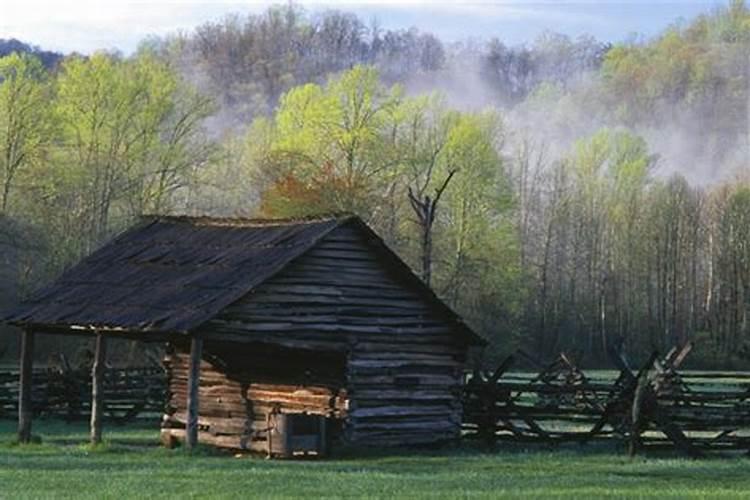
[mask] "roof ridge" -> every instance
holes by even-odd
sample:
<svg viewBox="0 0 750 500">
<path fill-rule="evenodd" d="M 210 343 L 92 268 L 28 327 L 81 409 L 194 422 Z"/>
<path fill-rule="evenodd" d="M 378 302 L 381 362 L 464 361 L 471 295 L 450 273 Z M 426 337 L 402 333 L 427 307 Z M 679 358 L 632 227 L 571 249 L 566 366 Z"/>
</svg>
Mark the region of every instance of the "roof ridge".
<svg viewBox="0 0 750 500">
<path fill-rule="evenodd" d="M 195 225 L 218 226 L 276 226 L 302 224 L 310 224 L 335 221 L 342 223 L 348 220 L 358 218 L 355 214 L 347 212 L 342 212 L 338 213 L 324 213 L 301 217 L 279 218 L 225 217 L 219 217 L 207 215 L 195 215 L 179 214 L 173 215 L 151 214 L 145 214 L 141 216 L 141 220 L 156 222 L 167 221 L 187 223 Z"/>
</svg>

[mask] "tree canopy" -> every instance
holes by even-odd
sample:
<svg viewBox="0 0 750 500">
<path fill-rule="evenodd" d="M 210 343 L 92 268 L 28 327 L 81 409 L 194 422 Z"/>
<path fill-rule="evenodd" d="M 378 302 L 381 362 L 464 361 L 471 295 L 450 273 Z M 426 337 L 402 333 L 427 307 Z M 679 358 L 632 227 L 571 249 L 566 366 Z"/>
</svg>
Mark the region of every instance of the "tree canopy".
<svg viewBox="0 0 750 500">
<path fill-rule="evenodd" d="M 14 294 L 3 294 L 1 307 L 11 304 L 147 212 L 282 217 L 346 211 L 360 214 L 445 299 L 491 340 L 490 358 L 527 345 L 543 356 L 562 350 L 580 350 L 589 364 L 601 363 L 611 345 L 623 345 L 635 355 L 693 340 L 705 364 L 741 363 L 750 355 L 750 141 L 749 131 L 750 11 L 744 1 L 735 0 L 689 22 L 678 22 L 651 39 L 637 38 L 614 44 L 547 32 L 525 46 L 509 47 L 499 41 L 447 43 L 417 29 L 389 31 L 338 10 L 312 15 L 292 4 L 199 26 L 193 32 L 146 40 L 132 56 L 108 52 L 50 58 L 46 51 L 15 41 L 0 41 L 0 237 L 9 257 L 0 263 L 0 275 L 15 280 Z"/>
</svg>

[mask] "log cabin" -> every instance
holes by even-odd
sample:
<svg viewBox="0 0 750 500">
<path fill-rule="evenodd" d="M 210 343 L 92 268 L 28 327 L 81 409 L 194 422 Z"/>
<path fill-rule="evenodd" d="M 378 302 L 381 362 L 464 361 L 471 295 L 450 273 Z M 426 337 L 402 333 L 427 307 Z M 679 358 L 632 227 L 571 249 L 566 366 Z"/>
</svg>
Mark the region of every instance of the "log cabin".
<svg viewBox="0 0 750 500">
<path fill-rule="evenodd" d="M 469 349 L 484 343 L 358 216 L 343 216 L 298 220 L 264 220 L 158 216 L 144 220 L 65 272 L 56 282 L 33 295 L 5 319 L 9 323 L 23 328 L 18 437 L 23 441 L 30 434 L 30 400 L 26 393 L 35 333 L 96 335 L 92 412 L 92 442 L 101 439 L 101 407 L 96 391 L 104 362 L 106 337 L 115 335 L 144 342 L 165 342 L 169 393 L 162 424 L 162 440 L 167 446 L 183 441 L 189 448 L 200 442 L 230 449 L 259 451 L 287 456 L 296 450 L 324 452 L 330 442 L 372 446 L 428 444 L 456 439 L 460 434 L 462 377 Z"/>
</svg>

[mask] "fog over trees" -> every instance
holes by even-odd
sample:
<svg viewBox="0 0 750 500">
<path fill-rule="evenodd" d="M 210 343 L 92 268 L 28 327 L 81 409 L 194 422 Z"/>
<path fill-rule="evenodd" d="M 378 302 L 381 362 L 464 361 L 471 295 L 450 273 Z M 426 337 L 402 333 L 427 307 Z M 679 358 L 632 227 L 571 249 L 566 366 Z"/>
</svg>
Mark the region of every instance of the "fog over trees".
<svg viewBox="0 0 750 500">
<path fill-rule="evenodd" d="M 13 39 L 0 41 L 0 310 L 5 309 L 134 222 L 141 214 L 178 213 L 230 216 L 292 217 L 343 211 L 358 213 L 421 275 L 426 271 L 435 290 L 491 341 L 488 360 L 523 345 L 543 357 L 562 350 L 583 352 L 585 365 L 603 364 L 608 347 L 622 345 L 634 356 L 693 340 L 699 363 L 716 367 L 738 366 L 750 359 L 750 182 L 750 11 L 744 1 L 732 1 L 695 19 L 669 26 L 657 37 L 615 43 L 548 32 L 526 46 L 505 46 L 499 38 L 448 43 L 417 29 L 392 31 L 340 11 L 307 12 L 295 5 L 276 6 L 259 15 L 237 15 L 162 38 L 147 38 L 132 56 L 102 51 L 89 56 L 55 54 Z M 423 203 L 434 204 L 427 219 Z"/>
</svg>

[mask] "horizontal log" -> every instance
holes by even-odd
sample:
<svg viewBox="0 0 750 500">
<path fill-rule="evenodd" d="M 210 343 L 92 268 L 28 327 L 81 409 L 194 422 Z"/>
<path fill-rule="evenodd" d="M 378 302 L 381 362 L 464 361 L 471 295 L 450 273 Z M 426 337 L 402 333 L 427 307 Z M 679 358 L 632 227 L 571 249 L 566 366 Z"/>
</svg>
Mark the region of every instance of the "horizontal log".
<svg viewBox="0 0 750 500">
<path fill-rule="evenodd" d="M 413 330 L 415 334 L 422 333 L 424 329 L 445 328 L 445 322 L 434 318 L 426 318 L 416 314 L 390 316 L 386 315 L 354 316 L 328 314 L 324 311 L 317 311 L 311 314 L 293 314 L 287 311 L 248 311 L 241 310 L 223 314 L 220 319 L 215 320 L 217 324 L 237 322 L 242 323 L 242 327 L 251 330 L 263 331 L 271 326 L 288 327 L 292 325 L 316 327 L 316 325 L 333 326 L 363 326 L 394 327 Z M 324 329 L 316 329 L 320 331 L 327 331 Z"/>
<path fill-rule="evenodd" d="M 384 274 L 382 266 L 375 262 L 364 260 L 341 259 L 331 256 L 313 256 L 308 253 L 304 257 L 304 266 L 306 269 L 315 270 L 325 269 L 343 274 L 352 273 L 362 274 L 366 273 L 381 278 Z"/>
<path fill-rule="evenodd" d="M 298 349 L 302 349 L 315 351 L 342 352 L 346 352 L 349 348 L 345 338 L 337 339 L 331 338 L 324 340 L 306 340 L 291 338 L 287 336 L 270 333 L 264 334 L 255 333 L 251 334 L 245 330 L 223 326 L 217 326 L 213 324 L 205 327 L 208 334 L 215 340 L 220 340 L 234 342 L 266 344 Z"/>
<path fill-rule="evenodd" d="M 455 377 L 455 368 L 437 365 L 433 366 L 408 366 L 381 368 L 376 366 L 352 368 L 348 375 L 348 380 L 349 384 L 367 383 L 373 377 L 377 377 L 384 373 L 389 377 L 393 377 L 394 380 L 393 385 L 397 387 L 403 387 L 413 386 L 410 380 L 425 377 L 425 381 L 432 377 L 440 377 L 443 381 L 445 377 L 458 381 Z"/>
<path fill-rule="evenodd" d="M 369 298 L 369 297 L 395 299 L 399 300 L 419 302 L 421 300 L 419 295 L 404 288 L 387 289 L 379 288 L 374 288 L 367 286 L 353 286 L 350 281 L 348 285 L 306 285 L 278 284 L 271 282 L 257 289 L 253 294 L 250 300 L 254 300 L 263 294 L 293 294 L 306 295 L 316 299 L 329 296 L 336 297 Z"/>
<path fill-rule="evenodd" d="M 305 256 L 322 257 L 329 257 L 335 259 L 345 259 L 362 260 L 377 264 L 377 262 L 372 253 L 365 248 L 355 244 L 344 244 L 340 242 L 330 244 L 323 244 L 315 246 L 306 253 Z"/>
<path fill-rule="evenodd" d="M 258 427 L 254 422 L 246 417 L 242 418 L 228 418 L 208 417 L 203 415 L 199 415 L 198 420 L 198 425 L 204 432 L 208 432 L 215 435 L 220 434 L 228 434 L 241 435 L 263 430 L 266 427 Z M 163 423 L 180 428 L 185 426 L 187 419 L 187 411 L 183 412 L 178 412 L 172 415 Z"/>
<path fill-rule="evenodd" d="M 209 400 L 201 400 L 199 413 L 203 415 L 209 415 L 227 417 L 247 415 L 250 410 L 251 412 L 251 407 L 247 402 L 237 403 L 223 401 L 221 402 Z M 187 402 L 184 396 L 179 398 L 173 398 L 168 402 L 172 407 L 179 410 L 187 408 Z"/>
<path fill-rule="evenodd" d="M 373 390 L 387 386 L 397 386 L 402 383 L 398 375 L 383 375 L 372 374 L 368 375 L 360 375 L 350 378 L 348 385 L 350 389 L 369 389 Z M 423 374 L 411 376 L 416 380 L 416 385 L 423 389 L 442 389 L 446 390 L 459 389 L 462 383 L 456 377 L 448 375 L 431 375 Z"/>
<path fill-rule="evenodd" d="M 264 315 L 277 315 L 281 313 L 293 316 L 297 316 L 309 314 L 332 315 L 344 318 L 363 318 L 386 317 L 392 318 L 407 317 L 421 317 L 429 319 L 433 319 L 434 312 L 425 305 L 420 303 L 405 305 L 396 308 L 392 307 L 380 307 L 369 304 L 360 305 L 320 304 L 297 303 L 257 302 L 248 301 L 237 304 L 227 309 L 227 316 L 244 314 L 253 315 L 257 314 Z M 224 314 L 220 314 L 216 317 L 223 318 Z"/>
<path fill-rule="evenodd" d="M 725 403 L 729 405 L 743 404 L 750 410 L 750 401 L 748 401 L 750 394 L 746 391 L 715 391 L 713 392 L 689 392 L 677 394 L 659 394 L 656 399 L 665 403 L 672 402 L 676 404 L 683 404 L 712 402 Z"/>
<path fill-rule="evenodd" d="M 358 352 L 397 352 L 415 354 L 458 354 L 458 348 L 444 337 L 437 337 L 441 340 L 436 341 L 425 338 L 430 334 L 425 333 L 422 339 L 421 334 L 415 333 L 415 334 L 402 338 L 400 342 L 387 338 L 383 338 L 378 341 L 366 341 L 354 335 L 356 351 L 353 355 L 353 359 L 368 359 L 359 357 Z M 458 365 L 463 369 L 464 363 L 453 358 L 450 360 L 446 360 L 448 364 Z M 418 358 L 408 358 L 416 362 Z"/>
<path fill-rule="evenodd" d="M 349 411 L 348 415 L 353 418 L 380 417 L 408 416 L 418 416 L 432 415 L 443 416 L 457 413 L 456 408 L 449 405 L 418 406 L 414 405 L 398 405 L 396 406 L 380 406 L 361 408 L 355 408 Z"/>
<path fill-rule="evenodd" d="M 259 293 L 252 295 L 252 300 L 257 303 L 302 304 L 309 306 L 313 304 L 347 306 L 361 306 L 388 307 L 396 309 L 411 309 L 415 307 L 423 307 L 423 303 L 417 300 L 403 300 L 399 298 L 370 297 L 366 298 L 351 297 L 347 296 L 343 297 L 329 296 L 316 296 L 312 297 L 304 294 L 282 293 Z"/>
<path fill-rule="evenodd" d="M 350 276 L 341 276 L 336 273 L 288 272 L 273 278 L 273 284 L 278 285 L 327 286 L 354 287 L 367 287 L 371 290 L 381 290 L 385 292 L 395 292 L 402 291 L 403 287 L 385 280 L 374 280 L 357 279 Z"/>
<path fill-rule="evenodd" d="M 210 445 L 221 448 L 236 450 L 242 450 L 265 453 L 267 449 L 267 445 L 265 439 L 250 435 L 213 435 L 207 432 L 198 430 L 198 443 Z M 161 438 L 162 442 L 168 442 L 171 440 L 176 440 L 180 442 L 184 442 L 185 436 L 185 429 L 161 429 Z"/>
<path fill-rule="evenodd" d="M 330 404 L 332 397 L 320 395 L 321 396 L 283 393 L 279 393 L 266 391 L 248 391 L 246 398 L 252 402 L 270 402 L 303 404 L 309 406 L 318 406 L 322 408 L 333 406 Z"/>
<path fill-rule="evenodd" d="M 353 432 L 354 436 L 385 431 L 392 433 L 418 431 L 434 433 L 435 434 L 445 432 L 456 433 L 460 428 L 460 423 L 449 420 L 437 420 L 430 422 L 413 422 L 406 420 L 399 422 L 387 422 L 383 423 L 369 422 L 358 422 Z"/>
<path fill-rule="evenodd" d="M 278 321 L 270 323 L 262 323 L 257 321 L 225 320 L 214 319 L 210 323 L 210 328 L 206 329 L 212 334 L 223 329 L 239 330 L 250 335 L 257 333 L 295 334 L 308 335 L 312 332 L 331 334 L 358 334 L 362 333 L 399 335 L 404 333 L 413 335 L 428 334 L 439 334 L 448 335 L 454 330 L 444 324 L 434 323 L 430 326 L 386 325 L 376 324 L 376 322 L 364 323 L 360 325 L 346 324 L 341 322 L 321 323 L 308 322 L 304 323 L 289 321 Z"/>
<path fill-rule="evenodd" d="M 240 321 L 212 320 L 203 327 L 205 335 L 219 341 L 224 340 L 276 344 L 283 347 L 303 348 L 307 344 L 324 348 L 329 348 L 333 351 L 349 348 L 350 343 L 363 344 L 368 351 L 401 352 L 405 349 L 417 353 L 441 353 L 455 355 L 460 355 L 464 350 L 456 345 L 455 337 L 448 333 L 434 334 L 424 331 L 408 329 L 399 334 L 378 332 L 377 333 L 352 332 L 341 334 L 334 334 L 328 331 L 317 331 L 310 329 L 288 331 L 282 334 L 272 331 L 268 332 L 252 331 L 250 325 Z"/>
<path fill-rule="evenodd" d="M 373 266 L 368 267 L 360 266 L 346 266 L 346 268 L 342 268 L 336 265 L 336 262 L 330 259 L 317 259 L 314 261 L 310 260 L 306 260 L 305 265 L 305 270 L 289 270 L 289 274 L 304 275 L 318 273 L 336 273 L 341 276 L 347 276 L 358 277 L 361 279 L 369 279 L 375 281 L 382 281 L 386 283 L 392 283 L 392 281 L 388 280 L 381 269 L 378 269 Z"/>
<path fill-rule="evenodd" d="M 413 367 L 417 369 L 424 367 L 432 367 L 434 366 L 453 369 L 462 368 L 462 363 L 454 360 L 425 360 L 415 361 L 410 359 L 402 360 L 397 359 L 391 360 L 379 360 L 361 359 L 356 357 L 356 353 L 353 353 L 348 364 L 353 368 L 381 368 L 379 369 Z"/>
<path fill-rule="evenodd" d="M 356 400 L 415 400 L 456 400 L 460 397 L 457 392 L 442 390 L 425 390 L 409 388 L 398 389 L 394 388 L 377 390 L 351 390 L 351 396 Z"/>
<path fill-rule="evenodd" d="M 342 408 L 338 408 L 323 407 L 318 405 L 312 406 L 291 402 L 287 402 L 280 404 L 257 401 L 253 404 L 252 409 L 254 413 L 254 418 L 274 412 L 278 410 L 282 413 L 304 413 L 312 415 L 317 415 L 340 418 L 345 415 L 346 410 Z"/>
</svg>

